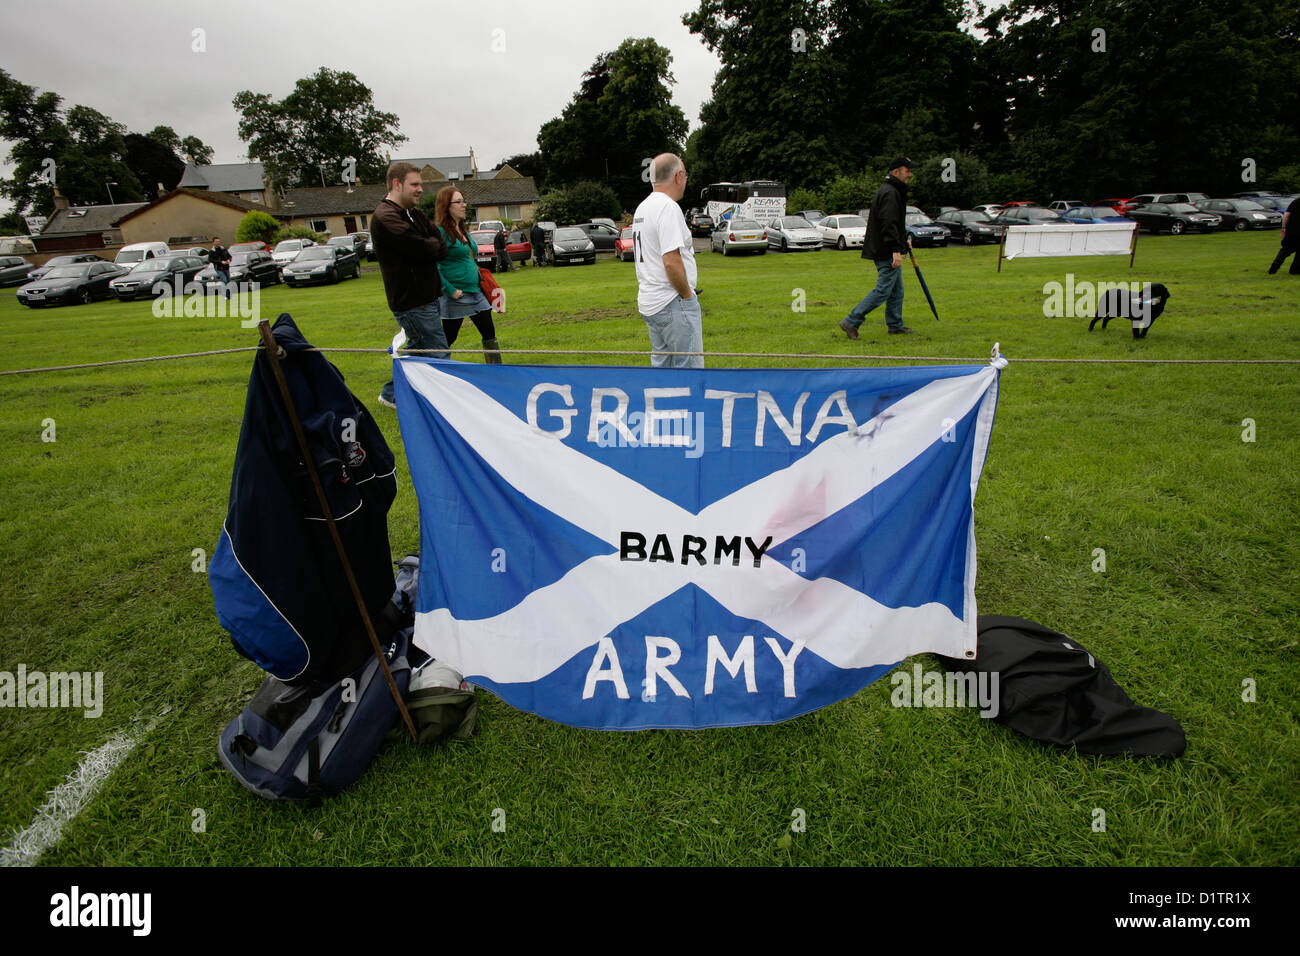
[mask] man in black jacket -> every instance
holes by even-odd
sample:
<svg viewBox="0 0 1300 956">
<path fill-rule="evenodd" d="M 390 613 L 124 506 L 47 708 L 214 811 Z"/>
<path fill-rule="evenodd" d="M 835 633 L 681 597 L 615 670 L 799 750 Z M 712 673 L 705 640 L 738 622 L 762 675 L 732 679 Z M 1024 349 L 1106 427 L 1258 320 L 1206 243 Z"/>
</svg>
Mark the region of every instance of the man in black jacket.
<svg viewBox="0 0 1300 956">
<path fill-rule="evenodd" d="M 1290 255 L 1295 254 L 1296 258 L 1292 262 L 1289 273 L 1293 275 L 1300 275 L 1300 197 L 1290 203 L 1283 216 L 1281 246 L 1274 260 L 1268 269 L 1268 274 L 1275 274 Z"/>
<path fill-rule="evenodd" d="M 909 252 L 911 243 L 906 231 L 905 216 L 907 201 L 907 183 L 912 175 L 913 162 L 903 155 L 891 161 L 888 176 L 873 198 L 861 257 L 874 260 L 877 270 L 876 287 L 851 310 L 849 315 L 838 324 L 850 339 L 857 339 L 866 314 L 884 302 L 888 334 L 906 334 L 914 331 L 903 324 L 902 311 L 903 296 L 902 257 Z"/>
<path fill-rule="evenodd" d="M 408 348 L 438 350 L 432 357 L 449 358 L 448 345 L 440 316 L 439 299 L 442 290 L 437 261 L 445 258 L 446 250 L 441 236 L 417 205 L 423 191 L 419 169 L 410 163 L 396 162 L 390 166 L 387 175 L 389 191 L 371 216 L 371 237 L 382 274 L 387 300 L 396 320 L 406 332 Z M 388 407 L 396 408 L 391 379 L 383 388 L 378 402 Z"/>
<path fill-rule="evenodd" d="M 544 264 L 545 260 L 545 249 L 546 231 L 535 221 L 531 228 L 529 236 L 534 260 L 536 265 L 540 266 Z"/>
<path fill-rule="evenodd" d="M 213 237 L 213 245 L 208 257 L 208 262 L 214 269 L 225 293 L 227 299 L 231 298 L 231 291 L 229 287 L 229 272 L 232 256 L 224 246 L 220 237 Z"/>
</svg>

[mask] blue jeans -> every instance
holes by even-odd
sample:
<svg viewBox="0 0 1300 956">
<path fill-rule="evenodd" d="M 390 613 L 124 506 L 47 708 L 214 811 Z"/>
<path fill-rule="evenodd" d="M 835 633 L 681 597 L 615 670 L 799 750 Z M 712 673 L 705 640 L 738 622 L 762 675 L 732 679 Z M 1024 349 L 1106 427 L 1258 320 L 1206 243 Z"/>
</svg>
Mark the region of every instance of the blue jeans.
<svg viewBox="0 0 1300 956">
<path fill-rule="evenodd" d="M 862 325 L 867 314 L 881 304 L 885 303 L 885 314 L 887 327 L 891 329 L 903 328 L 902 312 L 903 296 L 902 268 L 892 268 L 892 258 L 874 260 L 878 273 L 876 287 L 852 309 L 847 318 L 847 322 L 856 330 Z"/>
<path fill-rule="evenodd" d="M 659 312 L 652 315 L 641 315 L 648 328 L 652 348 L 651 365 L 658 367 L 704 368 L 703 356 L 668 355 L 660 354 L 666 352 L 702 352 L 702 315 L 697 295 L 685 301 L 678 296 Z"/>
<path fill-rule="evenodd" d="M 441 351 L 426 353 L 424 357 L 449 358 L 448 346 L 442 324 L 438 300 L 434 300 L 426 305 L 394 314 L 394 317 L 406 333 L 407 338 L 406 349 L 432 349 Z M 390 402 L 394 400 L 394 389 L 391 379 L 383 388 L 381 394 L 384 399 Z"/>
<path fill-rule="evenodd" d="M 231 295 L 229 271 L 219 266 L 214 267 L 216 274 L 222 285 L 226 299 L 230 299 Z"/>
</svg>

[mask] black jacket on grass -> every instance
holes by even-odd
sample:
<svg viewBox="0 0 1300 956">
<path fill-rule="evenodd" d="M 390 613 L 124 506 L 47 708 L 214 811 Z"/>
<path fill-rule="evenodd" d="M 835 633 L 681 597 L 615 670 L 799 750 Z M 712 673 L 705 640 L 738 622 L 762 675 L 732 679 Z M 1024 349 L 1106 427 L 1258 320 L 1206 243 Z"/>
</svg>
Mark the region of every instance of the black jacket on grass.
<svg viewBox="0 0 1300 956">
<path fill-rule="evenodd" d="M 260 351 L 254 361 L 234 464 L 227 516 L 208 573 L 219 622 L 226 628 L 237 651 L 285 683 L 332 682 L 352 672 L 373 651 L 304 462 L 267 355 Z M 376 626 L 395 589 L 386 518 L 396 492 L 395 460 L 372 416 L 348 389 L 340 372 L 307 342 L 287 312 L 274 323 L 273 335 L 286 354 L 281 365 L 334 519 L 366 606 Z"/>
<path fill-rule="evenodd" d="M 948 671 L 998 674 L 999 710 L 993 720 L 1037 741 L 1088 754 L 1149 756 L 1171 758 L 1183 755 L 1187 741 L 1178 721 L 1162 712 L 1135 704 L 1113 678 L 1108 668 L 1075 640 L 1037 623 L 1019 617 L 979 615 L 977 657 L 972 661 L 936 655 Z"/>
</svg>

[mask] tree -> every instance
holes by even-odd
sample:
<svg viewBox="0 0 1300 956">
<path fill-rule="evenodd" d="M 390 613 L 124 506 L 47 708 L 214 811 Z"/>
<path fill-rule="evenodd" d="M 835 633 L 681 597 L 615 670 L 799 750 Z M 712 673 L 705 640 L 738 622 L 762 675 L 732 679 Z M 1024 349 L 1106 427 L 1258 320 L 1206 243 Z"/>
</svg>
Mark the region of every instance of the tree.
<svg viewBox="0 0 1300 956">
<path fill-rule="evenodd" d="M 1243 188 L 1244 159 L 1254 160 L 1257 182 L 1267 179 L 1300 152 L 1300 20 L 1295 3 L 1273 3 L 1262 0 L 1206 0 L 1193 4 L 1170 5 L 1150 0 L 1015 0 L 980 21 L 989 35 L 983 60 L 992 79 L 1004 87 L 1006 141 L 991 166 L 1024 172 L 1049 192 L 1065 189 L 1083 194 L 1120 195 L 1161 182 L 1188 184 L 1177 187 L 1229 193 Z"/>
<path fill-rule="evenodd" d="M 498 164 L 498 168 L 507 164 L 522 176 L 533 178 L 535 184 L 539 191 L 543 189 L 545 185 L 544 169 L 540 152 L 532 152 L 533 153 L 518 154 L 502 159 Z"/>
<path fill-rule="evenodd" d="M 554 189 L 541 196 L 537 206 L 536 219 L 567 223 L 583 222 L 598 217 L 617 219 L 622 215 L 622 208 L 616 195 L 610 187 L 601 183 L 584 181 L 564 189 Z"/>
<path fill-rule="evenodd" d="M 164 190 L 174 189 L 184 173 L 184 163 L 168 148 L 160 143 L 152 134 L 146 135 L 127 133 L 123 138 L 125 147 L 124 160 L 141 185 L 146 199 L 152 201 L 158 198 L 158 185 L 161 184 Z"/>
<path fill-rule="evenodd" d="M 214 154 L 213 149 L 202 142 L 198 137 L 191 135 L 184 138 L 181 142 L 180 152 L 191 162 L 195 165 L 210 165 Z"/>
<path fill-rule="evenodd" d="M 542 125 L 537 138 L 546 183 L 550 186 L 568 186 L 584 180 L 605 182 L 624 206 L 634 206 L 651 189 L 644 175 L 648 160 L 663 152 L 680 153 L 688 129 L 685 115 L 671 101 L 671 53 L 651 38 L 627 39 L 613 52 L 601 54 L 583 76 L 581 86 L 560 116 Z"/>
<path fill-rule="evenodd" d="M 281 227 L 281 223 L 269 214 L 258 210 L 249 210 L 241 220 L 237 228 L 235 240 L 241 243 L 246 242 L 261 241 L 269 244 Z"/>
<path fill-rule="evenodd" d="M 12 178 L 0 181 L 0 194 L 13 199 L 16 213 L 23 214 L 31 211 L 48 216 L 53 210 L 53 190 L 58 180 L 58 160 L 68 149 L 72 139 L 60 112 L 61 97 L 48 90 L 38 95 L 36 89 L 18 81 L 0 68 L 0 138 L 12 143 L 7 159 L 14 167 Z"/>
<path fill-rule="evenodd" d="M 248 157 L 261 161 L 276 184 L 288 187 L 321 182 L 332 185 L 342 182 L 347 158 L 356 159 L 356 176 L 363 182 L 382 182 L 387 165 L 382 155 L 382 147 L 398 145 L 408 139 L 399 131 L 397 115 L 376 110 L 371 91 L 352 72 L 337 72 L 321 66 L 315 75 L 298 80 L 293 91 L 281 101 L 273 101 L 268 94 L 241 90 L 232 101 L 241 116 L 237 133 L 248 145 Z"/>
</svg>

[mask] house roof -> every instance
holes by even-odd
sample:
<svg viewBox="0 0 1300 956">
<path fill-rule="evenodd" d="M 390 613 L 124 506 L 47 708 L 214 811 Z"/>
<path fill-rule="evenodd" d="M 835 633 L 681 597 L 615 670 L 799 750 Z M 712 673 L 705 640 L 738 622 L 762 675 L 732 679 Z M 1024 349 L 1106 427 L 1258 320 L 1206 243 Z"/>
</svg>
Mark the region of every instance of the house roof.
<svg viewBox="0 0 1300 956">
<path fill-rule="evenodd" d="M 117 219 L 113 224 L 117 226 L 139 214 L 183 195 L 242 211 L 258 211 L 265 212 L 276 218 L 286 218 L 284 213 L 269 209 L 263 205 L 218 192 L 189 188 L 178 187 L 152 203 L 138 204 L 129 212 Z"/>
<path fill-rule="evenodd" d="M 277 214 L 282 217 L 341 215 L 372 212 L 388 192 L 383 184 L 355 186 L 351 192 L 344 186 L 298 188 L 287 190 Z M 434 194 L 444 186 L 455 185 L 472 206 L 537 202 L 539 196 L 532 177 L 520 177 L 496 180 L 472 179 L 453 182 L 445 181 L 423 182 L 425 195 Z"/>
<path fill-rule="evenodd" d="M 472 177 L 474 173 L 474 168 L 469 155 L 462 156 L 415 158 L 403 160 L 421 169 L 427 166 L 431 166 L 446 175 L 457 172 L 462 180 Z"/>
<path fill-rule="evenodd" d="M 188 163 L 178 186 L 199 189 L 206 189 L 218 192 L 259 191 L 265 189 L 264 177 L 265 171 L 262 163 L 245 163 L 196 166 Z"/>
<path fill-rule="evenodd" d="M 56 211 L 40 234 L 44 236 L 101 233 L 112 229 L 118 219 L 146 206 L 149 203 L 121 204 L 71 207 Z"/>
</svg>

